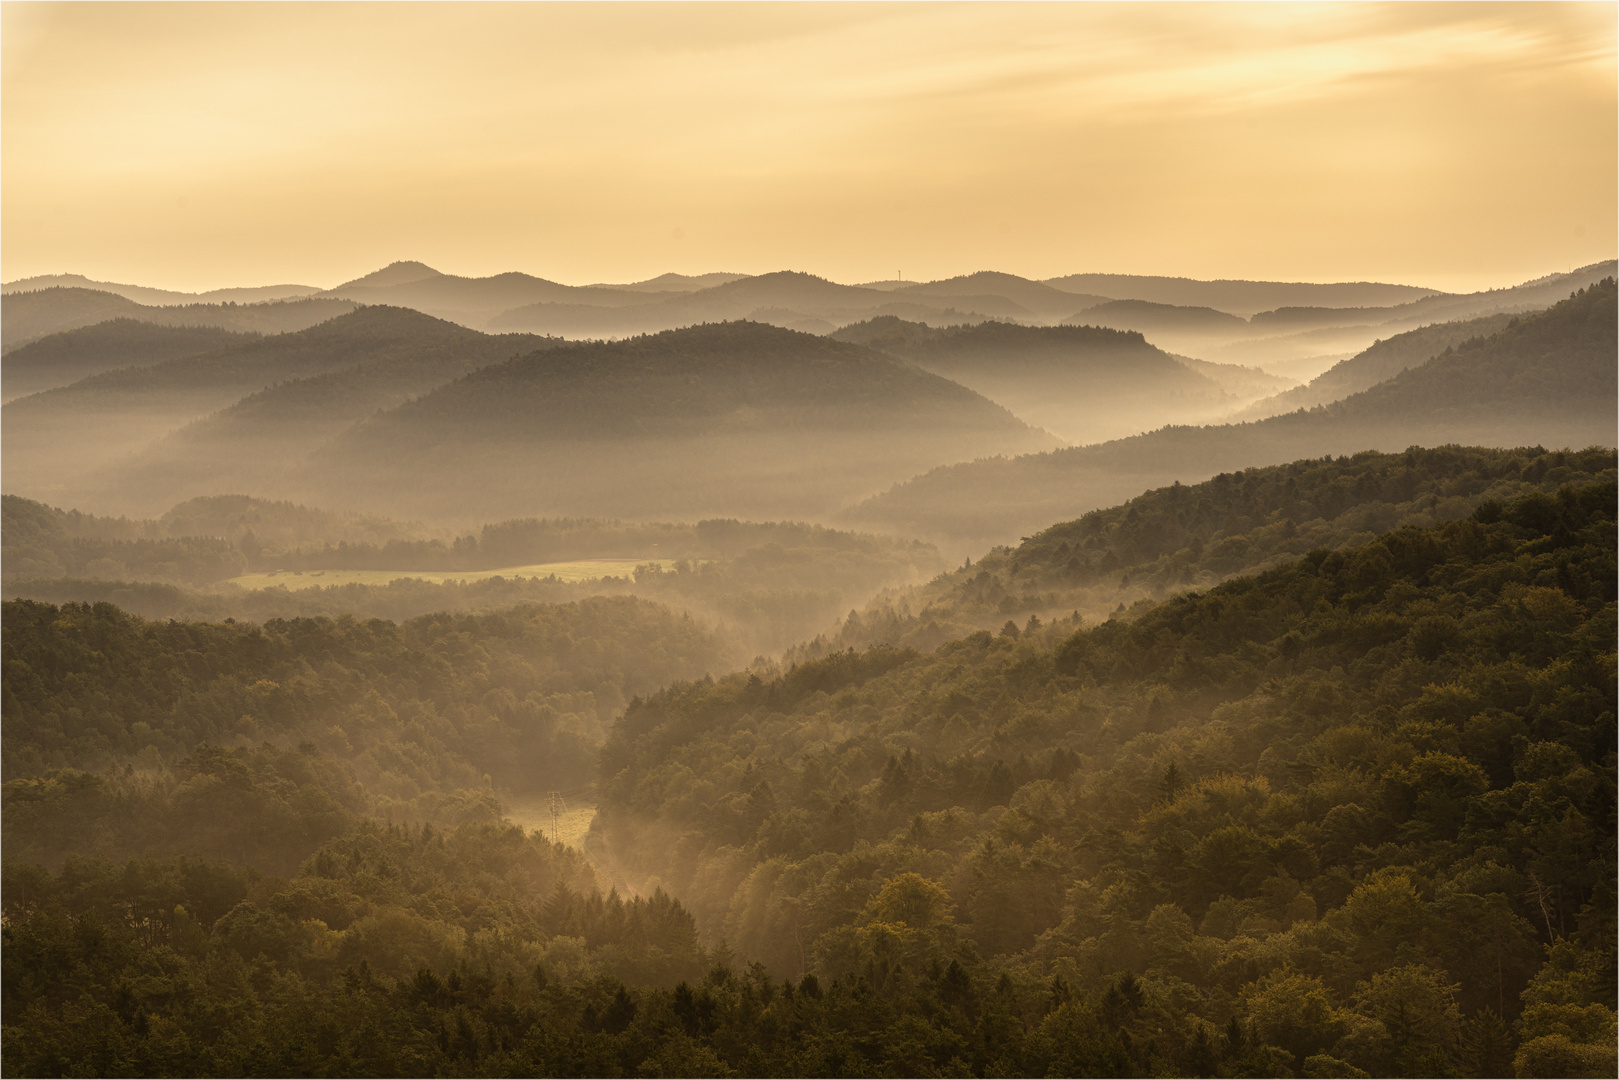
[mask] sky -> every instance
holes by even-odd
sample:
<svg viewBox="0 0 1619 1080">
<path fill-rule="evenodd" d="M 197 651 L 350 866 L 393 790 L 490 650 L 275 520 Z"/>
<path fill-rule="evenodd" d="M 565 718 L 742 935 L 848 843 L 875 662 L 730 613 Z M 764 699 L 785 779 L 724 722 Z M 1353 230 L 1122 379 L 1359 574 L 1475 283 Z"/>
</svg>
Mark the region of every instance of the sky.
<svg viewBox="0 0 1619 1080">
<path fill-rule="evenodd" d="M 279 283 L 332 286 L 403 258 L 472 277 L 517 270 L 568 283 L 639 280 L 665 272 L 804 270 L 840 281 L 925 280 L 991 268 L 1034 278 L 1089 272 L 1315 281 L 1383 280 L 1457 291 L 1506 285 L 1614 256 L 1619 247 L 1619 5 L 1601 4 L 298 4 L 7 3 L 0 4 L 0 278 L 60 273 L 186 290 Z"/>
</svg>

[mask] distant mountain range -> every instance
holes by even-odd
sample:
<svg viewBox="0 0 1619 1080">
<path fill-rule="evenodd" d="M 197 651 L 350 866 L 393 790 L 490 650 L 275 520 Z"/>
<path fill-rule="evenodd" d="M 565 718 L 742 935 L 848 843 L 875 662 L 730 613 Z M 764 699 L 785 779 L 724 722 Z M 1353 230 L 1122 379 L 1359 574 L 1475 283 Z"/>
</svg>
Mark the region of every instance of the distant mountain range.
<svg viewBox="0 0 1619 1080">
<path fill-rule="evenodd" d="M 1496 333 L 1473 339 L 1333 404 L 1249 423 L 1199 427 L 1173 427 L 1105 444 L 941 467 L 851 509 L 844 517 L 867 526 L 980 544 L 1006 541 L 1044 526 L 1123 499 L 1127 493 L 1177 482 L 1194 483 L 1221 472 L 1325 455 L 1453 443 L 1487 446 L 1542 445 L 1556 447 L 1614 446 L 1616 439 L 1616 322 L 1615 285 L 1611 277 L 1539 314 L 1512 319 Z"/>
<path fill-rule="evenodd" d="M 1454 438 L 1478 444 L 1518 437 L 1612 443 L 1612 370 L 1551 408 L 1560 376 L 1542 371 L 1523 383 L 1456 373 L 1456 363 L 1481 363 L 1480 343 L 1526 334 L 1547 305 L 1593 283 L 1610 262 L 1516 287 L 1462 296 L 1430 294 L 1383 307 L 1322 305 L 1401 298 L 1403 286 L 1257 287 L 1268 283 L 1210 283 L 1234 295 L 1315 299 L 1315 306 L 1276 307 L 1248 318 L 1212 307 L 1078 293 L 988 270 L 939 282 L 844 285 L 806 274 L 665 276 L 627 285 L 568 286 L 518 273 L 480 279 L 448 276 L 420 263 L 397 263 L 317 296 L 261 302 L 143 304 L 109 291 L 55 285 L 3 295 L 6 491 L 127 513 L 230 490 L 305 500 L 333 498 L 405 515 L 490 515 L 514 498 L 526 513 L 825 515 L 914 475 L 916 479 L 850 513 L 897 530 L 980 539 L 1077 512 L 1191 471 Z M 1320 360 L 1308 386 L 1232 360 L 1275 346 Z M 527 333 L 489 334 L 466 324 L 567 327 L 585 343 Z M 1510 358 L 1530 367 L 1586 353 L 1567 343 Z M 1055 448 L 1061 442 L 1103 444 L 1016 462 L 973 459 Z M 1165 295 L 1168 279 L 1139 279 Z M 1455 384 L 1428 388 L 1445 371 Z"/>
<path fill-rule="evenodd" d="M 83 288 L 53 287 L 36 292 L 7 292 L 0 300 L 0 348 L 6 351 L 44 336 L 122 318 L 168 326 L 208 326 L 242 332 L 279 333 L 303 329 L 354 309 L 355 303 L 339 299 L 313 297 L 248 304 L 228 302 L 157 306 L 142 304 L 112 293 Z"/>
<path fill-rule="evenodd" d="M 146 306 L 169 306 L 202 303 L 258 303 L 311 296 L 324 291 L 318 287 L 293 284 L 218 289 L 197 293 L 188 293 L 145 286 L 98 281 L 76 274 L 55 274 L 20 279 L 0 286 L 0 293 L 7 294 L 38 291 L 53 288 L 79 288 L 111 293 Z"/>
<path fill-rule="evenodd" d="M 6 284 L 5 325 L 0 348 L 116 316 L 276 333 L 313 324 L 287 303 L 380 304 L 408 307 L 479 330 L 524 332 L 587 339 L 616 338 L 712 322 L 747 319 L 818 334 L 886 315 L 937 327 L 995 320 L 1034 325 L 1061 323 L 1140 331 L 1166 351 L 1213 362 L 1272 368 L 1276 374 L 1307 379 L 1381 338 L 1428 323 L 1537 309 L 1614 271 L 1612 261 L 1509 288 L 1462 296 L 1385 283 L 1308 284 L 1083 274 L 1036 281 L 990 270 L 932 282 L 889 281 L 846 286 L 804 273 L 664 275 L 637 283 L 572 286 L 517 272 L 479 278 L 445 274 L 423 263 L 406 260 L 324 291 L 297 285 L 215 291 L 194 295 L 59 275 Z M 298 296 L 303 300 L 245 304 L 251 312 L 208 306 Z"/>
</svg>

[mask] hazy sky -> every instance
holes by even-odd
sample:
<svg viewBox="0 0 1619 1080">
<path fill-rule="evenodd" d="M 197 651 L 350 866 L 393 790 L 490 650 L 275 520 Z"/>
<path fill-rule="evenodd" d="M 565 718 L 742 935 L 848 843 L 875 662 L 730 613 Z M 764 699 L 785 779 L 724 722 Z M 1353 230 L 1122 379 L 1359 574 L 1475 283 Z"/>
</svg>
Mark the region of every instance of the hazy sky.
<svg viewBox="0 0 1619 1080">
<path fill-rule="evenodd" d="M 990 267 L 1033 277 L 1088 271 L 1327 281 L 1377 279 L 1456 289 L 1499 286 L 1616 254 L 1617 7 L 1613 4 L 1079 5 L 6 4 L 0 36 L 0 272 L 6 280 L 56 271 L 184 289 L 282 282 L 332 285 L 405 257 L 471 276 L 517 269 L 569 283 L 643 278 L 665 271 L 801 269 L 843 281 L 941 277 Z"/>
</svg>

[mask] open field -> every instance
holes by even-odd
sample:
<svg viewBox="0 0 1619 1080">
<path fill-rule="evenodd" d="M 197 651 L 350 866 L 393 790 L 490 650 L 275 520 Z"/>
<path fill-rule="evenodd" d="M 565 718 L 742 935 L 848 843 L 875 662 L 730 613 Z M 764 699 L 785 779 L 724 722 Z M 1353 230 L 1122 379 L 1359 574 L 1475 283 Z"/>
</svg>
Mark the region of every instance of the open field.
<svg viewBox="0 0 1619 1080">
<path fill-rule="evenodd" d="M 541 795 L 515 800 L 504 806 L 506 818 L 529 832 L 539 831 L 551 839 L 553 825 L 547 796 Z M 558 839 L 569 846 L 582 850 L 584 840 L 596 811 L 596 805 L 568 802 L 565 811 L 557 817 Z"/>
<path fill-rule="evenodd" d="M 293 589 L 345 584 L 384 585 L 399 579 L 419 579 L 435 583 L 450 581 L 475 581 L 498 577 L 556 577 L 564 581 L 584 581 L 612 577 L 631 577 L 637 564 L 655 563 L 665 570 L 673 568 L 674 560 L 622 558 L 603 559 L 548 563 L 476 571 L 392 570 L 358 570 L 332 569 L 321 571 L 273 571 L 245 574 L 228 581 L 244 589 L 260 589 L 278 586 Z"/>
</svg>

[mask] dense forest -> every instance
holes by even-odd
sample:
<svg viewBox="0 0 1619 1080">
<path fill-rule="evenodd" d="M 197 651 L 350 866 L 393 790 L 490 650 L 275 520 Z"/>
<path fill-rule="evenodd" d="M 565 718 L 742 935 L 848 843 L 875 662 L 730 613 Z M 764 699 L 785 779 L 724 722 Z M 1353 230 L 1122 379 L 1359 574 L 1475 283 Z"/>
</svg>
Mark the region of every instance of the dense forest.
<svg viewBox="0 0 1619 1080">
<path fill-rule="evenodd" d="M 1471 515 L 1480 504 L 1614 476 L 1616 460 L 1613 450 L 1549 451 L 1539 448 L 1504 450 L 1458 447 L 1412 448 L 1398 455 L 1370 451 L 1220 475 L 1199 485 L 1172 485 L 1039 532 L 1015 547 L 1001 546 L 926 585 L 885 592 L 863 611 L 852 612 L 836 632 L 818 636 L 793 651 L 793 658 L 814 658 L 836 649 L 886 643 L 928 648 L 978 629 L 1000 630 L 1005 620 L 1078 614 L 1091 620 L 1192 587 L 1207 587 L 1234 575 L 1252 573 L 1309 553 L 1360 545 L 1381 532 L 1405 526 L 1426 527 Z"/>
<path fill-rule="evenodd" d="M 1126 992 L 1136 1003 L 1132 1068 L 1176 1070 L 1228 1028 L 1274 1058 L 1260 1068 L 1414 1075 L 1497 1068 L 1516 1051 L 1521 1069 L 1612 1070 L 1614 970 L 1614 485 L 1608 480 L 1481 506 L 1469 520 L 1406 530 L 1191 593 L 1091 629 L 1048 623 L 971 636 L 927 653 L 880 648 L 813 661 L 769 682 L 747 675 L 674 687 L 631 705 L 603 751 L 596 844 L 678 896 L 738 949 L 774 970 L 851 976 L 881 988 L 898 968 L 926 980 L 931 959 L 978 958 L 1064 986 L 1098 1024 Z M 882 918 L 881 884 L 915 874 L 926 920 Z M 1099 1055 L 1078 1068 L 1113 1068 Z"/>
<path fill-rule="evenodd" d="M 626 701 L 675 679 L 701 676 L 728 659 L 710 630 L 657 604 L 625 597 L 518 607 L 487 615 L 429 615 L 400 624 L 349 617 L 244 623 L 149 623 L 107 604 L 50 606 L 28 601 L 7 602 L 4 612 L 4 832 L 7 855 L 56 862 L 66 855 L 134 851 L 210 855 L 285 873 L 354 816 L 445 824 L 499 818 L 498 794 L 588 787 L 597 745 Z"/>
<path fill-rule="evenodd" d="M 1609 1075 L 1614 1070 L 1614 490 L 1611 456 L 1454 451 L 1314 463 L 1166 494 L 1050 530 L 1018 551 L 1036 573 L 1102 574 L 1107 555 L 1160 575 L 1168 544 L 1221 532 L 1244 536 L 1275 512 L 1330 524 L 1355 504 L 1479 498 L 1465 517 L 1422 523 L 1401 512 L 1379 536 L 1336 524 L 1300 559 L 1283 545 L 1246 552 L 1263 569 L 1100 619 L 1031 619 L 924 650 L 881 644 L 775 670 L 696 678 L 713 638 L 644 601 L 614 600 L 405 622 L 147 623 L 108 606 L 8 604 L 5 613 L 5 1068 L 26 1074 L 760 1074 Z M 545 767 L 567 736 L 600 732 L 615 714 L 596 772 L 600 808 L 585 854 L 500 823 L 496 789 Z"/>
<path fill-rule="evenodd" d="M 123 366 L 144 366 L 241 344 L 252 335 L 206 326 L 164 326 L 127 318 L 120 318 L 73 330 L 52 334 L 5 353 L 3 376 L 4 395 L 7 400 L 71 383 L 88 376 Z"/>
</svg>

